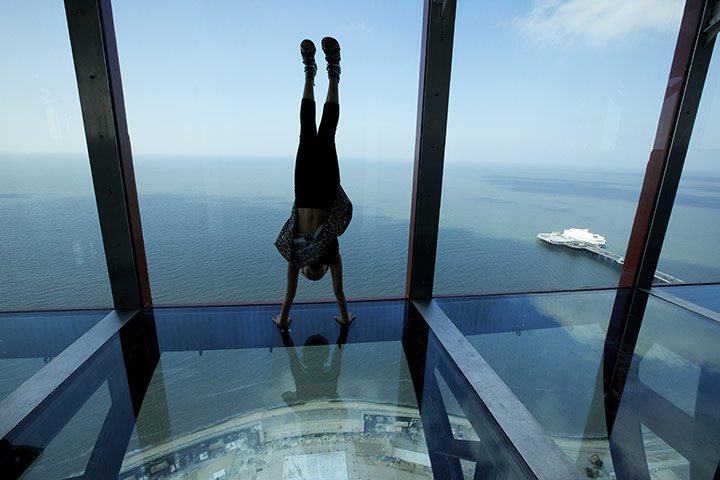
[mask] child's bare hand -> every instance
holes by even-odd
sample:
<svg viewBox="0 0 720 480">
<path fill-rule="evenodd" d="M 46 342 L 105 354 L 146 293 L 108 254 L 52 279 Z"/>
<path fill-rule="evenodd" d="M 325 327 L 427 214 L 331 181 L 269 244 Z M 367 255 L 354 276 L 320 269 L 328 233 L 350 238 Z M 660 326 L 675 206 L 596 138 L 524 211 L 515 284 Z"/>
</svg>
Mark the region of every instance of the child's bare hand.
<svg viewBox="0 0 720 480">
<path fill-rule="evenodd" d="M 338 322 L 341 326 L 344 325 L 349 325 L 353 322 L 356 317 L 356 316 L 350 313 L 349 313 L 347 318 L 343 318 L 339 316 L 335 316 L 334 318 L 336 322 Z"/>
<path fill-rule="evenodd" d="M 292 320 L 292 317 L 287 317 L 284 321 L 281 317 L 283 315 L 279 314 L 272 318 L 272 320 L 278 328 L 284 328 L 288 327 Z"/>
</svg>

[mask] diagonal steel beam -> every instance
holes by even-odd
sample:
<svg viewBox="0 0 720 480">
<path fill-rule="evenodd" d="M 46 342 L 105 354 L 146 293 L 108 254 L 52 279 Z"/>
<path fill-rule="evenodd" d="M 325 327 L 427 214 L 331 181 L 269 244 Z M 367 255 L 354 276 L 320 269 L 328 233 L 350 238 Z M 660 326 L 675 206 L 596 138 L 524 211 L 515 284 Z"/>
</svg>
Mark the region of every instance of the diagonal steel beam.
<svg viewBox="0 0 720 480">
<path fill-rule="evenodd" d="M 0 470 L 4 474 L 3 478 L 19 478 L 102 384 L 123 358 L 116 335 L 121 328 L 138 317 L 138 311 L 114 311 L 87 332 L 52 361 L 4 399 L 0 404 Z"/>
<path fill-rule="evenodd" d="M 120 330 L 119 335 L 123 356 L 124 369 L 118 368 L 108 380 L 112 404 L 104 422 L 85 469 L 85 475 L 89 478 L 118 478 L 133 430 L 137 428 L 142 447 L 147 447 L 143 442 L 143 428 L 136 423 L 146 394 L 160 358 L 155 324 L 152 312 L 144 312 L 142 321 L 130 328 Z M 153 423 L 153 428 L 170 432 L 169 418 L 167 412 L 167 398 L 157 403 L 157 422 Z"/>
<path fill-rule="evenodd" d="M 95 354 L 127 323 L 139 313 L 135 310 L 129 311 L 113 311 L 104 318 L 29 379 L 0 402 L 0 438 L 4 438 L 20 424 L 27 417 L 42 404 L 51 400 L 53 393 L 70 380 L 84 365 L 88 365 Z"/>
<path fill-rule="evenodd" d="M 632 288 L 619 290 L 614 305 L 604 349 L 604 388 L 608 435 L 612 432 L 643 318 L 648 294 L 639 289 L 651 288 L 669 221 L 714 45 L 703 30 L 710 20 L 712 3 L 705 0 L 687 0 L 682 20 L 653 148 L 648 163 L 622 271 L 619 286 Z"/>
<path fill-rule="evenodd" d="M 714 38 L 706 42 L 709 37 L 702 30 L 710 20 L 712 5 L 706 0 L 688 0 L 685 7 L 652 152 L 649 159 L 622 271 L 619 287 L 649 288 L 652 284 L 678 187 L 714 45 Z"/>
</svg>

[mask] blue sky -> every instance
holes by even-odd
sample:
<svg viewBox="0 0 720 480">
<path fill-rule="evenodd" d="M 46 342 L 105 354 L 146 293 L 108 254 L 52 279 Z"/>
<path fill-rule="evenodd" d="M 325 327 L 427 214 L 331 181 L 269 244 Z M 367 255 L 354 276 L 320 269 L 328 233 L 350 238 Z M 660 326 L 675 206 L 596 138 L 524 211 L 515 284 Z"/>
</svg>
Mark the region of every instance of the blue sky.
<svg viewBox="0 0 720 480">
<path fill-rule="evenodd" d="M 137 159 L 154 155 L 293 157 L 297 143 L 299 102 L 303 79 L 298 44 L 306 36 L 318 43 L 325 34 L 337 37 L 342 45 L 341 116 L 337 146 L 342 157 L 409 160 L 413 157 L 421 35 L 422 0 L 372 1 L 163 1 L 115 0 L 114 13 L 132 144 Z M 576 0 L 500 1 L 458 0 L 447 144 L 447 162 L 478 162 L 633 165 L 642 170 L 652 145 L 682 11 L 681 0 Z M 31 2 L 3 2 L 0 23 L 4 75 L 0 78 L 0 151 L 83 152 L 85 145 L 63 8 L 60 0 Z M 720 121 L 716 78 L 709 78 L 704 102 L 708 104 L 698 121 L 702 133 Z M 704 133 L 695 140 L 698 148 L 718 152 L 720 136 Z M 327 83 L 320 54 L 316 95 L 321 105 Z"/>
</svg>

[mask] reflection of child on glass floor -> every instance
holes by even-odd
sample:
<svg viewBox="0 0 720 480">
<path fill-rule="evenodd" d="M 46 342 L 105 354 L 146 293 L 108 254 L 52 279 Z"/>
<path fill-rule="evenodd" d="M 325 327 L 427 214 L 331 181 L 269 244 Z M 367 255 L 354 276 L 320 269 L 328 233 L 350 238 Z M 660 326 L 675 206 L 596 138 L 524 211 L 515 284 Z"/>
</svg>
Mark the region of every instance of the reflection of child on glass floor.
<svg viewBox="0 0 720 480">
<path fill-rule="evenodd" d="M 305 66 L 305 81 L 300 113 L 301 125 L 300 138 L 295 167 L 295 201 L 290 217 L 283 227 L 275 243 L 278 250 L 288 262 L 287 273 L 287 290 L 281 313 L 272 319 L 280 329 L 287 328 L 291 321 L 289 314 L 296 291 L 299 273 L 313 281 L 323 278 L 329 268 L 331 272 L 333 288 L 340 313 L 335 319 L 342 325 L 349 325 L 355 317 L 348 312 L 342 281 L 342 262 L 337 238 L 345 231 L 352 217 L 352 205 L 341 186 L 338 159 L 335 144 L 335 135 L 339 117 L 338 88 L 340 72 L 340 46 L 335 38 L 325 37 L 322 41 L 322 46 L 328 65 L 329 86 L 319 129 L 316 129 L 314 90 L 314 79 L 317 68 L 315 61 L 315 46 L 311 40 L 303 40 L 300 46 L 302 59 Z"/>
<path fill-rule="evenodd" d="M 340 398 L 337 391 L 339 375 L 341 371 L 342 355 L 341 350 L 347 339 L 349 325 L 342 325 L 334 349 L 330 358 L 330 364 L 326 367 L 330 347 L 326 338 L 320 335 L 313 335 L 307 339 L 302 350 L 302 356 L 298 354 L 298 350 L 294 345 L 288 329 L 281 329 L 281 336 L 289 358 L 290 368 L 295 384 L 295 392 L 287 391 L 282 394 L 282 398 L 289 405 L 321 399 L 335 399 Z"/>
</svg>

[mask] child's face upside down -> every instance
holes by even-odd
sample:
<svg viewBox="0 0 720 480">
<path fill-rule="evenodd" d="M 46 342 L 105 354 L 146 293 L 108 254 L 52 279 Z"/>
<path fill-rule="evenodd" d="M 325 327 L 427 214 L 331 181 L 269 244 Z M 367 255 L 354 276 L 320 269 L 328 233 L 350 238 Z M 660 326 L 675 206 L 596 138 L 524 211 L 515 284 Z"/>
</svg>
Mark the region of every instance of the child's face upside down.
<svg viewBox="0 0 720 480">
<path fill-rule="evenodd" d="M 302 267 L 302 273 L 307 279 L 315 281 L 319 280 L 324 277 L 328 269 L 328 265 L 314 264 L 310 264 Z"/>
</svg>

